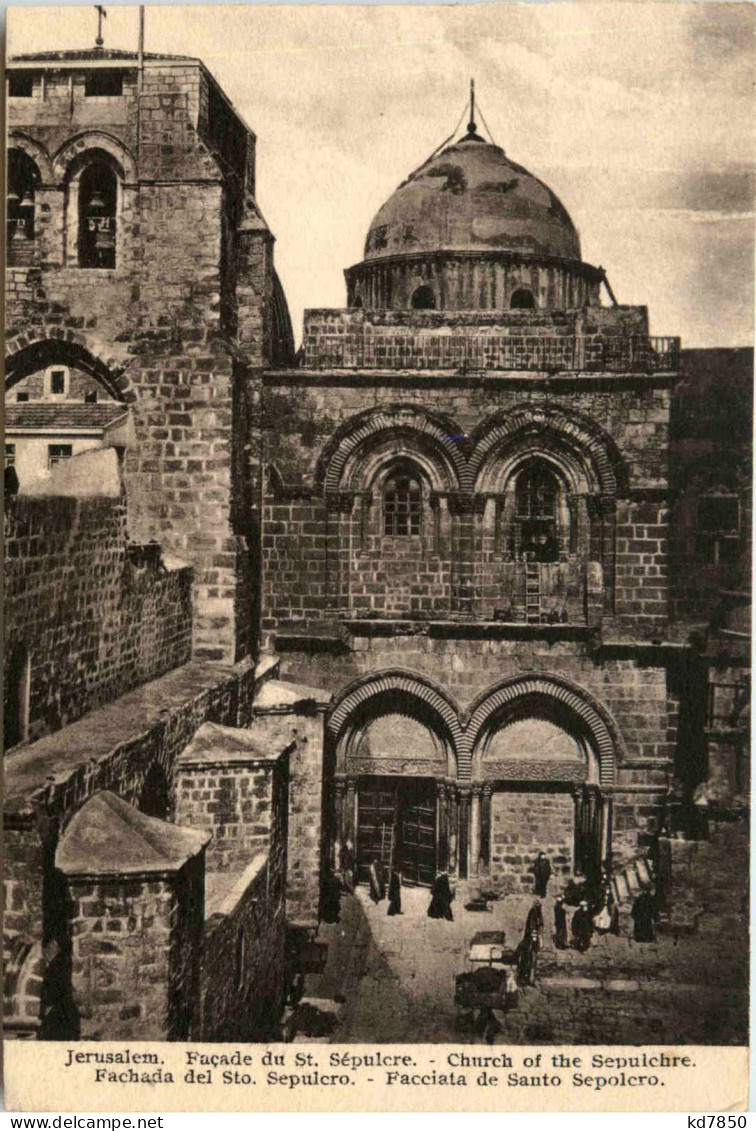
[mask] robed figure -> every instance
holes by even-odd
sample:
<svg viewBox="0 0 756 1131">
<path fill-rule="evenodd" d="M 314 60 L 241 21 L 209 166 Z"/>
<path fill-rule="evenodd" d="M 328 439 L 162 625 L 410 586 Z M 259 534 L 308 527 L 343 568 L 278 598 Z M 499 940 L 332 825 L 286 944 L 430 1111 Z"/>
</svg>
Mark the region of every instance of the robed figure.
<svg viewBox="0 0 756 1131">
<path fill-rule="evenodd" d="M 347 892 L 351 894 L 354 892 L 355 858 L 354 847 L 351 839 L 347 838 L 341 849 L 341 873 L 343 886 Z"/>
<path fill-rule="evenodd" d="M 395 868 L 391 873 L 388 890 L 388 895 L 389 903 L 387 913 L 389 916 L 402 915 L 401 902 L 401 875 Z"/>
<path fill-rule="evenodd" d="M 550 862 L 540 850 L 531 868 L 534 875 L 534 888 L 536 896 L 541 897 L 545 897 L 547 893 L 547 887 L 552 871 Z"/>
<path fill-rule="evenodd" d="M 568 945 L 568 935 L 567 914 L 563 897 L 559 896 L 555 902 L 554 911 L 555 939 L 555 944 L 558 949 L 565 949 Z"/>
<path fill-rule="evenodd" d="M 634 932 L 633 937 L 636 942 L 652 942 L 655 937 L 654 920 L 656 911 L 654 898 L 648 889 L 643 889 L 636 898 L 633 904 L 631 913 L 634 923 Z"/>
<path fill-rule="evenodd" d="M 586 951 L 590 946 L 594 927 L 592 915 L 588 903 L 583 901 L 574 914 L 572 920 L 572 944 L 575 949 L 581 952 Z"/>
<path fill-rule="evenodd" d="M 427 913 L 429 917 L 454 921 L 451 906 L 454 896 L 450 883 L 448 874 L 442 873 L 435 878 L 432 889 L 432 897 Z"/>
<path fill-rule="evenodd" d="M 535 900 L 530 909 L 526 921 L 524 933 L 525 937 L 535 934 L 537 941 L 539 949 L 542 943 L 544 927 L 543 913 L 541 904 L 539 900 Z"/>
<path fill-rule="evenodd" d="M 516 953 L 517 963 L 517 977 L 520 985 L 536 985 L 537 958 L 539 949 L 539 937 L 537 931 L 526 932 L 523 939 L 518 946 Z"/>
<path fill-rule="evenodd" d="M 370 896 L 374 903 L 379 903 L 385 898 L 386 892 L 382 862 L 376 858 L 370 865 L 368 870 L 369 874 L 369 878 Z"/>
</svg>

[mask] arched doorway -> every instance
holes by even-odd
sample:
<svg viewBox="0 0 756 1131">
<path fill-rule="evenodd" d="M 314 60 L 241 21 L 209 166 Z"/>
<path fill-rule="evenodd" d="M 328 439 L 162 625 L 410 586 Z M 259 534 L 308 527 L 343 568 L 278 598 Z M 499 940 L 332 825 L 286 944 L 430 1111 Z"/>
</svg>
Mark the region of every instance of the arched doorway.
<svg viewBox="0 0 756 1131">
<path fill-rule="evenodd" d="M 469 728 L 472 757 L 473 790 L 481 793 L 478 870 L 488 874 L 492 887 L 504 892 L 528 890 L 533 879 L 529 869 L 539 850 L 549 857 L 555 876 L 579 875 L 593 881 L 611 858 L 612 802 L 605 788 L 614 781 L 615 742 L 604 719 L 593 704 L 567 682 L 547 676 L 510 680 L 482 698 L 472 712 Z M 474 842 L 471 859 L 478 847 Z"/>
<path fill-rule="evenodd" d="M 379 860 L 385 869 L 398 868 L 405 883 L 430 886 L 437 872 L 449 869 L 452 852 L 456 853 L 456 830 L 451 829 L 446 802 L 447 781 L 456 777 L 456 749 L 459 727 L 454 707 L 428 686 L 401 675 L 385 675 L 353 689 L 338 701 L 329 721 L 329 729 L 336 739 L 334 855 L 338 856 L 341 845 L 351 842 L 355 856 L 358 882 L 367 881 L 370 864 Z"/>
</svg>

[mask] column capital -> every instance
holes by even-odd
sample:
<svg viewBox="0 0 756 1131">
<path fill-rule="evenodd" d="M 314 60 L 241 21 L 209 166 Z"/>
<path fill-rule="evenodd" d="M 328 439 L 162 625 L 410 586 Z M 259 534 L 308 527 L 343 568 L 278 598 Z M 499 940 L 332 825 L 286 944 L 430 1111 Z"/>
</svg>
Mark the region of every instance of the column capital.
<svg viewBox="0 0 756 1131">
<path fill-rule="evenodd" d="M 327 491 L 325 496 L 326 506 L 329 513 L 336 514 L 350 514 L 353 508 L 355 496 L 354 492 Z"/>
</svg>

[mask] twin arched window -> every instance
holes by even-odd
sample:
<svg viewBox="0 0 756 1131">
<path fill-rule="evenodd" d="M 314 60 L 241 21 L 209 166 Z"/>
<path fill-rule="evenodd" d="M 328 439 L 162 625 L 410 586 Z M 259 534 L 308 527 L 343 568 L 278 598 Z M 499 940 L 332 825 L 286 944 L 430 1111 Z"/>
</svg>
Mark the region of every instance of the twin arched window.
<svg viewBox="0 0 756 1131">
<path fill-rule="evenodd" d="M 93 149 L 82 154 L 81 162 L 68 183 L 68 199 L 76 222 L 71 227 L 75 234 L 69 247 L 70 260 L 75 260 L 81 268 L 114 268 L 116 263 L 117 221 L 119 178 L 114 162 L 106 152 Z M 11 147 L 8 152 L 8 184 L 6 226 L 9 264 L 28 265 L 34 254 L 36 193 L 41 184 L 40 172 L 35 162 L 22 148 Z"/>
<path fill-rule="evenodd" d="M 559 494 L 559 482 L 544 461 L 534 460 L 526 465 L 517 477 L 515 487 L 515 508 L 518 531 L 517 541 L 520 554 L 530 560 L 540 562 L 553 562 L 559 559 L 559 542 L 557 521 Z"/>
</svg>

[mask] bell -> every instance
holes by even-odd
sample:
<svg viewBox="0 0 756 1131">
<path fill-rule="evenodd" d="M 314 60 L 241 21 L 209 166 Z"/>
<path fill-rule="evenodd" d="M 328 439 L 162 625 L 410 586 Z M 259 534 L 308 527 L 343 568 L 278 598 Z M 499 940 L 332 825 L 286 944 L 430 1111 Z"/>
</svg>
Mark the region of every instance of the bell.
<svg viewBox="0 0 756 1131">
<path fill-rule="evenodd" d="M 26 240 L 27 236 L 26 229 L 24 222 L 20 221 L 20 222 L 17 221 L 14 226 L 12 239 L 16 241 Z"/>
<path fill-rule="evenodd" d="M 15 190 L 11 189 L 7 195 L 7 203 L 10 205 L 17 205 L 20 199 L 18 194 Z"/>
<path fill-rule="evenodd" d="M 27 189 L 24 194 L 23 198 L 20 203 L 19 207 L 25 209 L 34 207 L 34 198 L 31 192 Z"/>
<path fill-rule="evenodd" d="M 111 250 L 114 246 L 114 237 L 112 231 L 99 229 L 98 228 L 95 239 L 95 250 L 102 251 Z"/>
<path fill-rule="evenodd" d="M 105 207 L 105 203 L 99 191 L 95 190 L 88 204 L 88 212 L 92 213 L 104 211 Z"/>
</svg>

